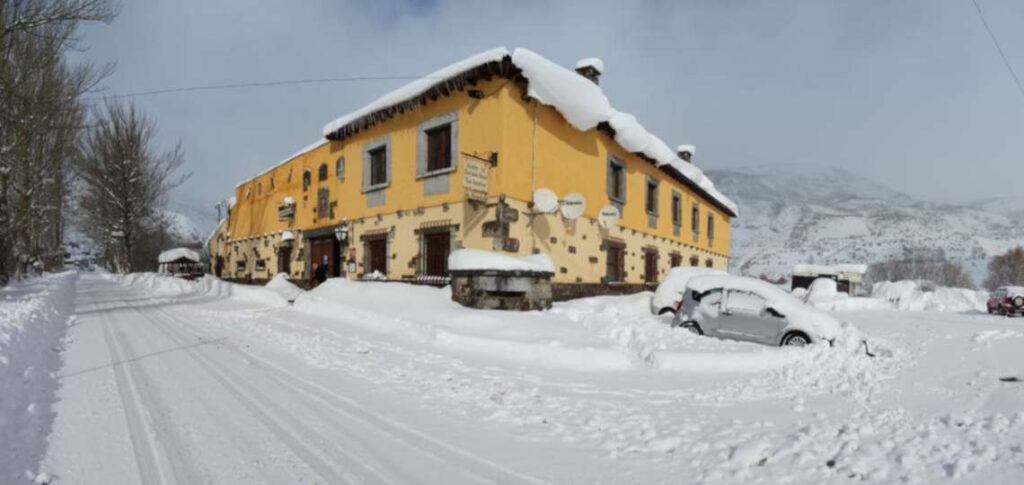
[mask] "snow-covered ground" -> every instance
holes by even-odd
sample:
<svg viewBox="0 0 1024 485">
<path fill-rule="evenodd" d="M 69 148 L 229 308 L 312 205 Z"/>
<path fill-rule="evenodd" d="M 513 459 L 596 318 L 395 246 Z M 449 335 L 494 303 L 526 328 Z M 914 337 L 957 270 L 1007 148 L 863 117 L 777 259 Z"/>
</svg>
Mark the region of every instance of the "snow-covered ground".
<svg viewBox="0 0 1024 485">
<path fill-rule="evenodd" d="M 836 348 L 782 349 L 715 340 L 668 328 L 668 317 L 651 316 L 647 294 L 560 302 L 549 312 L 513 313 L 464 309 L 449 301 L 447 290 L 390 283 L 330 281 L 313 291 L 300 294 L 280 279 L 269 289 L 242 287 L 206 279 L 193 283 L 147 275 L 78 277 L 74 324 L 69 330 L 54 419 L 43 463 L 6 461 L 2 473 L 43 472 L 60 483 L 537 483 L 820 482 L 837 480 L 1019 482 L 1024 476 L 1024 383 L 1005 378 L 1024 378 L 1024 320 L 969 313 L 885 310 L 836 312 L 852 325 Z M 859 339 L 867 339 L 873 357 L 866 356 Z"/>
<path fill-rule="evenodd" d="M 77 273 L 66 273 L 45 276 L 0 288 L 0 484 L 16 483 L 26 479 L 25 471 L 33 471 L 45 452 L 45 441 L 53 419 L 52 406 L 59 383 L 56 373 L 60 370 L 62 340 L 69 324 L 75 323 L 71 305 Z"/>
</svg>

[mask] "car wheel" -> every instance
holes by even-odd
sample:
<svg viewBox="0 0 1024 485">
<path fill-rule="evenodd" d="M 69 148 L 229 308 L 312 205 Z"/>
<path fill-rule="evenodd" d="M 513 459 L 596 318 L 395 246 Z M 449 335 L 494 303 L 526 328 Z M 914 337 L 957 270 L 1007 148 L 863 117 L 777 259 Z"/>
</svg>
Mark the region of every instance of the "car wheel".
<svg viewBox="0 0 1024 485">
<path fill-rule="evenodd" d="M 804 334 L 800 332 L 791 332 L 784 337 L 782 341 L 782 346 L 787 346 L 802 347 L 806 346 L 810 344 L 810 339 Z"/>
<path fill-rule="evenodd" d="M 693 322 L 687 322 L 683 324 L 683 328 L 684 328 L 689 332 L 696 335 L 703 335 L 703 331 L 697 323 Z"/>
</svg>

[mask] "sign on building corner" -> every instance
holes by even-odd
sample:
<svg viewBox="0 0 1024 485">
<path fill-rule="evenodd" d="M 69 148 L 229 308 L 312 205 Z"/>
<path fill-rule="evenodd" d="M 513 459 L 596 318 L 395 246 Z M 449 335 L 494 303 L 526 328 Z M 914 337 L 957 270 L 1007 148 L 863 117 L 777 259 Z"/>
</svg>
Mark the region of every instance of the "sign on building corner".
<svg viewBox="0 0 1024 485">
<path fill-rule="evenodd" d="M 467 200 L 487 202 L 488 186 L 488 175 L 490 162 L 471 156 L 465 155 L 463 158 L 463 185 Z"/>
</svg>

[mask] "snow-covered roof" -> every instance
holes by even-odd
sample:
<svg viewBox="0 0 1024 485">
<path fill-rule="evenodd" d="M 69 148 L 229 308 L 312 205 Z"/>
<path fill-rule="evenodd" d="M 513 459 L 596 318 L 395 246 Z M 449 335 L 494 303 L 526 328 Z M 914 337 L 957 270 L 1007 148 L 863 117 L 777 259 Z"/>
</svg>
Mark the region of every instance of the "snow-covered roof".
<svg viewBox="0 0 1024 485">
<path fill-rule="evenodd" d="M 808 264 L 798 264 L 793 267 L 793 274 L 834 274 L 845 273 L 866 274 L 868 269 L 867 265 L 863 264 L 844 264 L 830 265 Z"/>
<path fill-rule="evenodd" d="M 508 57 L 528 81 L 528 95 L 539 102 L 553 107 L 577 129 L 584 131 L 594 128 L 601 123 L 608 123 L 615 131 L 615 140 L 628 151 L 642 154 L 655 162 L 660 167 L 674 171 L 701 189 L 713 200 L 734 214 L 738 214 L 737 205 L 718 190 L 699 168 L 680 159 L 661 139 L 647 131 L 633 115 L 614 109 L 600 87 L 582 76 L 524 48 L 518 48 L 513 51 L 499 47 L 466 58 L 409 83 L 383 96 L 361 108 L 338 118 L 325 125 L 322 132 L 325 137 L 375 112 L 409 100 L 428 91 L 438 83 L 490 62 L 499 62 Z"/>
<path fill-rule="evenodd" d="M 228 219 L 227 216 L 221 220 L 209 234 L 204 242 L 207 248 L 211 247 L 210 246 L 210 242 L 214 237 L 220 230 L 223 225 L 227 223 Z"/>
<path fill-rule="evenodd" d="M 164 251 L 159 254 L 158 259 L 158 263 L 169 263 L 184 258 L 197 263 L 201 260 L 199 253 L 191 249 L 185 248 L 176 248 Z"/>
<path fill-rule="evenodd" d="M 600 73 L 604 73 L 604 64 L 602 59 L 594 57 L 589 57 L 578 60 L 575 65 L 575 69 L 579 69 L 585 67 L 591 67 Z"/>
<path fill-rule="evenodd" d="M 450 271 L 496 270 L 501 271 L 520 271 L 550 273 L 555 273 L 555 267 L 550 257 L 543 253 L 522 257 L 517 257 L 483 250 L 469 249 L 461 249 L 450 253 L 448 261 Z"/>
<path fill-rule="evenodd" d="M 270 172 L 293 159 L 309 152 L 327 143 L 328 139 L 319 139 L 280 161 L 254 176 L 236 184 L 236 188 L 237 188 Z"/>
<path fill-rule="evenodd" d="M 295 239 L 294 233 L 291 231 L 284 231 L 281 233 L 281 237 L 282 241 L 290 241 Z"/>
</svg>

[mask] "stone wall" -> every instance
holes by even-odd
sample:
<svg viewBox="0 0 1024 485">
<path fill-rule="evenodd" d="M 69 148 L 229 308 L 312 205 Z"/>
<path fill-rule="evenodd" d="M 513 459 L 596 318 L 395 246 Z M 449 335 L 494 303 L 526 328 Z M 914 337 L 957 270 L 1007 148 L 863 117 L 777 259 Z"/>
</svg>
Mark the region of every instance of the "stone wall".
<svg viewBox="0 0 1024 485">
<path fill-rule="evenodd" d="M 515 310 L 522 311 L 551 309 L 552 295 L 551 274 L 545 273 L 482 271 L 471 271 L 469 272 L 453 272 L 451 279 L 452 299 L 464 306 L 481 309 Z"/>
</svg>

